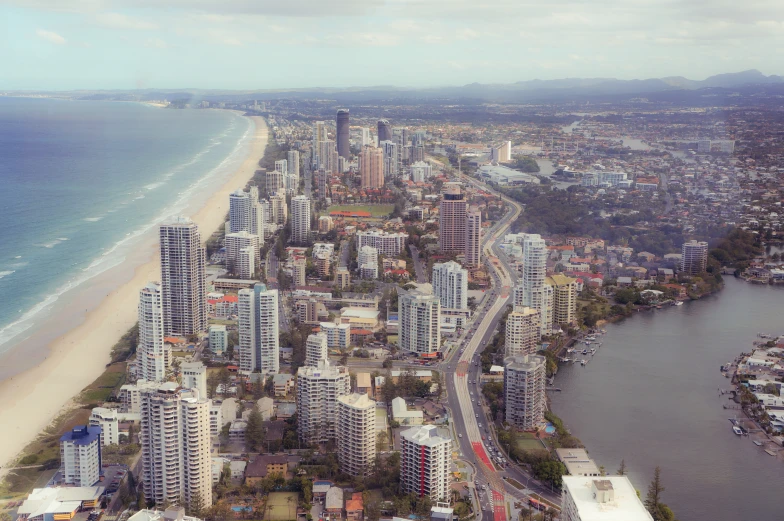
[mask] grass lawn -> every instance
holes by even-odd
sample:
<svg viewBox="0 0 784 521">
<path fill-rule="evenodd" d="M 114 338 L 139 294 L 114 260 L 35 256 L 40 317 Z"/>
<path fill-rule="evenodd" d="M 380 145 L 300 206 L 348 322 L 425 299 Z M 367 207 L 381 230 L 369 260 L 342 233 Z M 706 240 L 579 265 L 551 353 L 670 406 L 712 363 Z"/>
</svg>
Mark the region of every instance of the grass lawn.
<svg viewBox="0 0 784 521">
<path fill-rule="evenodd" d="M 372 217 L 383 217 L 389 215 L 394 209 L 394 205 L 383 204 L 381 205 L 338 205 L 330 206 L 327 210 L 327 212 L 338 211 L 365 211 L 370 213 Z"/>
<path fill-rule="evenodd" d="M 524 432 L 519 434 L 519 438 L 517 443 L 518 447 L 522 450 L 540 450 L 545 448 L 540 441 L 531 433 Z"/>
<path fill-rule="evenodd" d="M 264 517 L 264 521 L 287 521 L 296 519 L 296 515 L 298 503 L 298 494 L 286 492 L 270 492 L 267 502 L 267 508 Z"/>
<path fill-rule="evenodd" d="M 104 401 L 110 396 L 112 392 L 124 382 L 125 378 L 126 363 L 116 363 L 109 366 L 104 373 L 100 376 L 82 392 L 80 399 L 82 403 L 86 403 L 90 404 Z"/>
<path fill-rule="evenodd" d="M 610 310 L 611 304 L 608 302 L 603 303 L 591 301 L 591 300 L 578 299 L 577 304 L 578 309 L 581 309 L 593 303 L 598 306 L 601 311 L 602 315 L 608 315 Z"/>
<path fill-rule="evenodd" d="M 522 490 L 525 488 L 522 484 L 512 478 L 507 478 L 507 480 L 506 481 L 516 488 Z"/>
</svg>

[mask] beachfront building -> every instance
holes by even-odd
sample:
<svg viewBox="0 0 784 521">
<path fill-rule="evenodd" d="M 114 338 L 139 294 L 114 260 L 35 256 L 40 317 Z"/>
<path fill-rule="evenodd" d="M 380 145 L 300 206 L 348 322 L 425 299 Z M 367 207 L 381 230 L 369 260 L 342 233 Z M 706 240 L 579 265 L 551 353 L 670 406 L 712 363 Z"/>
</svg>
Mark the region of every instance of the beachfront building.
<svg viewBox="0 0 784 521">
<path fill-rule="evenodd" d="M 141 461 L 143 489 L 146 501 L 151 505 L 180 504 L 197 505 L 203 508 L 212 506 L 212 485 L 210 443 L 210 410 L 211 402 L 192 390 L 183 389 L 173 382 L 167 382 L 154 389 L 144 389 L 141 394 L 141 425 L 139 435 L 142 450 Z"/>
<path fill-rule="evenodd" d="M 75 427 L 60 438 L 60 472 L 64 484 L 80 487 L 91 486 L 99 481 L 101 470 L 101 427 L 83 425 Z"/>
<path fill-rule="evenodd" d="M 161 287 L 158 283 L 150 282 L 140 292 L 138 311 L 138 340 L 136 354 L 137 377 L 146 381 L 159 382 L 165 380 L 166 370 L 164 335 L 164 312 L 162 304 L 162 292 Z"/>
<path fill-rule="evenodd" d="M 433 293 L 440 301 L 442 308 L 465 309 L 469 306 L 467 304 L 468 294 L 468 272 L 459 264 L 453 261 L 443 263 L 438 263 L 434 264 L 432 278 Z"/>
<path fill-rule="evenodd" d="M 251 226 L 252 202 L 251 193 L 242 190 L 238 190 L 230 194 L 229 199 L 229 233 L 250 232 Z"/>
<path fill-rule="evenodd" d="M 257 268 L 260 264 L 260 246 L 259 237 L 246 231 L 226 234 L 225 238 L 226 260 L 226 267 L 228 271 L 242 279 L 252 279 L 256 274 Z"/>
<path fill-rule="evenodd" d="M 327 342 L 328 348 L 343 350 L 348 349 L 350 344 L 350 324 L 346 323 L 337 324 L 329 322 L 320 322 L 320 331 L 327 336 Z"/>
<path fill-rule="evenodd" d="M 438 297 L 431 294 L 426 294 L 416 290 L 408 292 L 401 292 L 399 298 L 399 330 L 398 343 L 400 350 L 417 353 L 421 356 L 434 356 L 440 349 L 441 344 L 440 325 L 440 314 L 441 306 Z"/>
<path fill-rule="evenodd" d="M 540 319 L 539 312 L 533 308 L 524 306 L 515 308 L 507 317 L 505 329 L 505 353 L 506 357 L 534 354 L 539 350 L 541 335 Z"/>
<path fill-rule="evenodd" d="M 366 475 L 372 470 L 376 454 L 376 402 L 368 397 L 367 393 L 356 393 L 339 397 L 337 403 L 337 451 L 339 464 L 342 471 L 352 476 Z"/>
<path fill-rule="evenodd" d="M 465 265 L 469 267 L 476 268 L 480 267 L 481 263 L 482 222 L 481 216 L 481 212 L 477 211 L 472 211 L 467 214 L 466 237 L 466 242 Z"/>
<path fill-rule="evenodd" d="M 306 358 L 305 365 L 316 367 L 319 361 L 326 360 L 328 359 L 328 339 L 326 334 L 322 333 L 316 333 L 308 336 L 306 343 Z"/>
<path fill-rule="evenodd" d="M 291 243 L 303 245 L 310 243 L 311 227 L 311 201 L 307 196 L 301 195 L 292 198 L 291 203 L 292 226 L 291 229 Z"/>
<path fill-rule="evenodd" d="M 449 492 L 450 484 L 449 471 L 451 463 L 451 439 L 439 435 L 437 426 L 433 425 L 412 427 L 400 433 L 401 454 L 400 461 L 400 476 L 401 488 L 404 493 L 413 493 L 420 497 L 428 496 L 433 501 L 446 501 L 450 496 Z"/>
<path fill-rule="evenodd" d="M 440 249 L 442 253 L 464 254 L 466 250 L 466 241 L 467 235 L 466 230 L 468 206 L 465 196 L 458 184 L 448 183 L 445 187 L 440 205 L 439 222 L 439 235 Z"/>
<path fill-rule="evenodd" d="M 544 415 L 546 403 L 545 389 L 546 373 L 546 361 L 545 357 L 537 355 L 510 356 L 505 359 L 504 374 L 504 387 L 506 411 L 505 420 L 511 425 L 519 429 L 528 430 L 536 428 L 544 419 Z"/>
<path fill-rule="evenodd" d="M 160 226 L 160 244 L 162 301 L 164 317 L 164 332 L 166 336 L 191 335 L 205 330 L 207 325 L 206 302 L 205 250 L 202 246 L 198 226 L 188 219 L 181 217 Z"/>
<path fill-rule="evenodd" d="M 681 263 L 680 267 L 681 271 L 691 275 L 702 273 L 707 268 L 708 246 L 707 242 L 693 240 L 687 242 L 682 245 Z"/>
<path fill-rule="evenodd" d="M 560 520 L 565 521 L 605 521 L 609 520 L 630 521 L 654 521 L 652 517 L 639 497 L 635 488 L 627 476 L 563 476 L 562 497 Z"/>
<path fill-rule="evenodd" d="M 246 288 L 239 291 L 238 296 L 238 314 L 240 371 L 244 374 L 259 372 L 265 374 L 277 374 L 280 368 L 279 321 L 278 290 L 267 289 L 265 284 L 257 284 L 252 288 Z"/>
<path fill-rule="evenodd" d="M 102 407 L 97 407 L 92 409 L 89 421 L 90 427 L 100 427 L 100 438 L 101 446 L 111 445 L 115 445 L 119 443 L 119 422 L 116 410 Z"/>
<path fill-rule="evenodd" d="M 351 381 L 348 369 L 342 366 L 332 366 L 328 360 L 320 360 L 316 366 L 304 366 L 299 368 L 297 374 L 297 384 L 296 407 L 298 422 L 298 432 L 301 444 L 310 445 L 316 443 L 324 443 L 336 439 L 337 419 L 337 402 L 339 397 L 350 394 Z"/>
</svg>

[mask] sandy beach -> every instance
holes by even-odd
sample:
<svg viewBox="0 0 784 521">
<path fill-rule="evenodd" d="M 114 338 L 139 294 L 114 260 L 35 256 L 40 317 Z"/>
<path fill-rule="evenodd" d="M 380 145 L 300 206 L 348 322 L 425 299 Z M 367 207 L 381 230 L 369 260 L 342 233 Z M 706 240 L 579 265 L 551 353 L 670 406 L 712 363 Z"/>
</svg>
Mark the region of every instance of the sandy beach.
<svg viewBox="0 0 784 521">
<path fill-rule="evenodd" d="M 102 374 L 108 362 L 111 348 L 137 320 L 138 292 L 147 282 L 160 279 L 158 255 L 157 251 L 134 270 L 132 278 L 109 293 L 96 308 L 88 313 L 78 325 L 51 343 L 47 357 L 36 366 L 5 381 L 0 384 L 0 425 L 3 443 L 0 443 L 0 464 L 4 470 L 23 449 L 53 420 L 69 401 Z M 248 156 L 242 164 L 191 218 L 199 227 L 204 241 L 223 223 L 228 210 L 229 194 L 235 190 L 244 187 L 258 168 L 258 161 L 264 154 L 268 137 L 267 125 L 263 118 L 252 117 L 257 128 L 251 142 Z"/>
</svg>

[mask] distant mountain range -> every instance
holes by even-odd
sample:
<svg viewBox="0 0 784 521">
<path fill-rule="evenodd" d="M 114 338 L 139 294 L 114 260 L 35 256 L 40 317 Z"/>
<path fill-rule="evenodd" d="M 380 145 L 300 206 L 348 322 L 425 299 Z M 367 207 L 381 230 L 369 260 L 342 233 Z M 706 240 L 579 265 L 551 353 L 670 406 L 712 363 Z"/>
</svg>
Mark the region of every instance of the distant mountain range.
<svg viewBox="0 0 784 521">
<path fill-rule="evenodd" d="M 777 75 L 766 76 L 757 70 L 752 69 L 740 72 L 715 75 L 703 80 L 691 80 L 680 76 L 637 80 L 622 80 L 611 78 L 571 78 L 552 80 L 532 80 L 506 84 L 489 84 L 473 83 L 461 86 L 426 88 L 408 88 L 389 86 L 258 90 L 236 91 L 188 89 L 152 89 L 132 91 L 93 91 L 85 90 L 59 94 L 82 99 L 121 99 L 125 100 L 182 99 L 225 101 L 264 100 L 286 98 L 303 100 L 308 99 L 330 99 L 338 102 L 361 103 L 384 100 L 429 101 L 448 99 L 478 102 L 523 102 L 584 100 L 592 98 L 610 98 L 644 96 L 659 93 L 681 93 L 687 98 L 693 98 L 686 92 L 707 89 L 735 89 L 752 86 L 784 87 L 784 77 Z"/>
</svg>

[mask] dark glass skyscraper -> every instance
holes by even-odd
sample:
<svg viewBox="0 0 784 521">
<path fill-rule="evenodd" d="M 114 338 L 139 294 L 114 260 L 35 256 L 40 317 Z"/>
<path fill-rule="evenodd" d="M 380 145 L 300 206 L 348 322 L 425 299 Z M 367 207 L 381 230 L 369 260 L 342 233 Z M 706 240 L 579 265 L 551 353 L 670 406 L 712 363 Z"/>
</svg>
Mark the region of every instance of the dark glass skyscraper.
<svg viewBox="0 0 784 521">
<path fill-rule="evenodd" d="M 382 141 L 391 140 L 393 139 L 392 130 L 391 126 L 387 120 L 379 120 L 377 130 L 378 140 L 379 146 Z"/>
<path fill-rule="evenodd" d="M 337 136 L 336 143 L 338 154 L 341 157 L 348 159 L 350 158 L 349 129 L 349 109 L 339 109 L 337 112 L 336 127 L 337 125 Z"/>
</svg>

